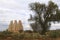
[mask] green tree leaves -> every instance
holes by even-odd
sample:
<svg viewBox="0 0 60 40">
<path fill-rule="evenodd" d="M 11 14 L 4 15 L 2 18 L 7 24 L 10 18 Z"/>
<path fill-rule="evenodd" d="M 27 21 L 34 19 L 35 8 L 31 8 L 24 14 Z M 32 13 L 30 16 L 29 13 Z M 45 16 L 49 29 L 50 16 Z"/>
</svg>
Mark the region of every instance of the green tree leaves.
<svg viewBox="0 0 60 40">
<path fill-rule="evenodd" d="M 31 26 L 34 31 L 38 30 L 36 31 L 42 34 L 46 34 L 44 33 L 47 32 L 49 29 L 51 25 L 51 21 L 52 22 L 58 21 L 56 22 L 60 21 L 60 10 L 58 8 L 57 4 L 53 3 L 55 2 L 49 1 L 48 5 L 42 4 L 38 3 L 40 2 L 32 3 L 29 5 L 32 11 L 33 10 L 35 13 L 34 17 L 32 17 L 31 21 L 32 19 L 36 22 L 35 23 L 31 23 Z M 33 24 L 34 24 L 34 25 L 33 26 Z M 39 27 L 39 25 L 40 25 L 40 26 Z M 40 29 L 39 30 L 39 28 L 40 28 Z"/>
</svg>

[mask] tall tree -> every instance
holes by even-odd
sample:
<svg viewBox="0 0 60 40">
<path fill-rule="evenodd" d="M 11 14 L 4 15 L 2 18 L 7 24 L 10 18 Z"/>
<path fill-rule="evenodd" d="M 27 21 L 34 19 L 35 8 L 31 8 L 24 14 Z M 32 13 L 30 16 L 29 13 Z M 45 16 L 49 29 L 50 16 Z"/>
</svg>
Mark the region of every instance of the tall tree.
<svg viewBox="0 0 60 40">
<path fill-rule="evenodd" d="M 58 8 L 57 4 L 54 3 L 55 2 L 49 1 L 48 5 L 45 5 L 45 4 L 40 4 L 41 3 L 35 2 L 35 3 L 32 3 L 29 5 L 32 11 L 34 11 L 35 12 L 34 17 L 31 20 L 33 19 L 35 22 L 34 23 L 31 23 L 31 26 L 33 30 L 40 33 L 40 29 L 41 29 L 41 34 L 45 34 L 45 32 L 47 32 L 49 29 L 51 25 L 51 22 L 55 22 L 55 21 L 59 22 L 60 21 L 60 10 Z M 39 29 L 39 28 L 41 28 Z"/>
</svg>

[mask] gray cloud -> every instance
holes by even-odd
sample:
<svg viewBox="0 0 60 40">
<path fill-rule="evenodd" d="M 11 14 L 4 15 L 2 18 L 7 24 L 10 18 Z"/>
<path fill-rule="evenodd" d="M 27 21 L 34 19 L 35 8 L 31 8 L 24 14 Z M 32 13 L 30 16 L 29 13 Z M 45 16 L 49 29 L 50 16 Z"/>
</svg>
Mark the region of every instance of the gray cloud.
<svg viewBox="0 0 60 40">
<path fill-rule="evenodd" d="M 30 17 L 29 14 L 32 14 L 33 12 L 30 10 L 29 5 L 30 3 L 32 3 L 32 2 L 40 2 L 40 3 L 44 3 L 47 4 L 49 0 L 34 0 L 32 1 L 32 0 L 0 0 L 0 25 L 1 27 L 0 27 L 0 30 L 5 30 L 7 27 L 4 26 L 7 26 L 11 20 L 22 20 L 23 23 L 23 26 L 25 26 L 24 29 L 28 29 L 28 28 L 31 29 L 29 26 L 29 24 L 27 20 Z M 59 6 L 60 7 L 60 3 L 59 3 L 60 1 L 59 0 L 53 0 L 55 3 L 57 3 Z M 5 23 L 7 23 L 5 24 Z M 6 25 L 6 24 L 8 24 Z M 2 28 L 2 29 L 1 29 Z M 53 29 L 53 28 L 52 29 Z"/>
</svg>

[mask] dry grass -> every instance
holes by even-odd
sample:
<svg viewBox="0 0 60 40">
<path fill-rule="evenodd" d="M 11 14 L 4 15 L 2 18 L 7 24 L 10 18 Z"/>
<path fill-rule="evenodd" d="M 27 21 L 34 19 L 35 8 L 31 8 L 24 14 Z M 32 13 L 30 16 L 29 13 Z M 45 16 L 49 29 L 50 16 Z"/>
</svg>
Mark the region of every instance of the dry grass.
<svg viewBox="0 0 60 40">
<path fill-rule="evenodd" d="M 9 32 L 0 32 L 0 40 L 60 40 L 60 36 L 57 36 L 60 35 L 60 34 L 58 34 L 58 32 L 56 33 L 54 31 L 51 32 L 51 31 L 46 33 L 46 35 L 43 35 L 43 36 L 38 33 L 32 32 L 30 33 L 30 32 L 22 32 L 18 34 L 16 33 L 15 35 L 14 33 L 9 33 Z M 55 37 L 55 33 L 57 37 Z M 51 37 L 51 36 L 53 36 Z M 54 34 L 54 35 L 53 34 Z M 58 34 L 58 35 L 57 35 Z"/>
</svg>

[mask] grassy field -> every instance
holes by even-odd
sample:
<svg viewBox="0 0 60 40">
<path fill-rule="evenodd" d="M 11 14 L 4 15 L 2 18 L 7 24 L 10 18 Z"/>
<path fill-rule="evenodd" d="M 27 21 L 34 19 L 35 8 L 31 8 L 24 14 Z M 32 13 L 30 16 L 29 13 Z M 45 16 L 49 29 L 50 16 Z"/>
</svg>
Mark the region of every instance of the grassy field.
<svg viewBox="0 0 60 40">
<path fill-rule="evenodd" d="M 60 31 L 58 30 L 59 31 L 53 30 L 55 31 L 49 31 L 45 34 L 47 35 L 40 35 L 39 33 L 28 31 L 26 31 L 18 33 L 13 33 L 6 31 L 0 32 L 0 40 L 60 40 Z"/>
</svg>

